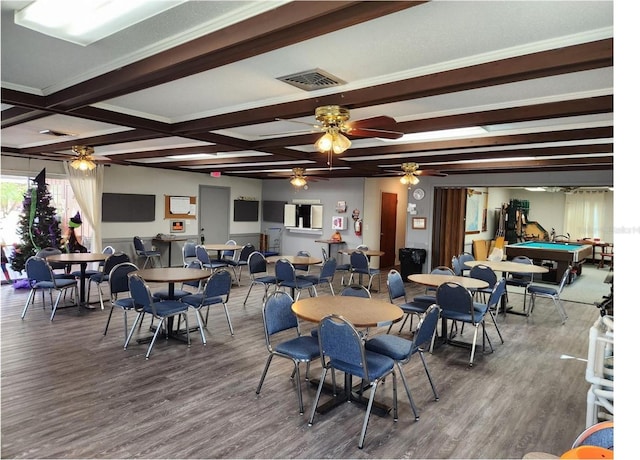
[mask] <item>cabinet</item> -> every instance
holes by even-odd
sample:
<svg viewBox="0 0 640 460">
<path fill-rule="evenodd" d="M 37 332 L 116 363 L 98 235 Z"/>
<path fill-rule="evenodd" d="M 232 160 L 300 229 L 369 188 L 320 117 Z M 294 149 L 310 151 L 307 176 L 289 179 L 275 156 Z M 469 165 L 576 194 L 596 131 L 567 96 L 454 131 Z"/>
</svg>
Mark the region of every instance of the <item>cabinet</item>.
<svg viewBox="0 0 640 460">
<path fill-rule="evenodd" d="M 294 204 L 285 204 L 284 219 L 284 223 L 285 227 L 290 228 L 322 229 L 323 209 L 322 205 Z"/>
</svg>

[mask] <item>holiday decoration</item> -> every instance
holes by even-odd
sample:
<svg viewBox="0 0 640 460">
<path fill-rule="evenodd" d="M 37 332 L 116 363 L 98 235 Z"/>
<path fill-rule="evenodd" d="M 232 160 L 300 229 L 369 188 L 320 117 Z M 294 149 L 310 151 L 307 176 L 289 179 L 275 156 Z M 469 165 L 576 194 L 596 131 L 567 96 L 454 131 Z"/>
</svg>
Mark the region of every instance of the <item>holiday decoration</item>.
<svg viewBox="0 0 640 460">
<path fill-rule="evenodd" d="M 42 248 L 50 247 L 61 248 L 61 232 L 59 220 L 56 216 L 56 210 L 52 203 L 52 197 L 45 182 L 46 169 L 43 169 L 33 180 L 34 185 L 24 194 L 23 209 L 18 225 L 18 235 L 22 242 L 14 246 L 11 259 L 11 268 L 17 272 L 23 272 L 26 260 L 37 253 Z"/>
</svg>

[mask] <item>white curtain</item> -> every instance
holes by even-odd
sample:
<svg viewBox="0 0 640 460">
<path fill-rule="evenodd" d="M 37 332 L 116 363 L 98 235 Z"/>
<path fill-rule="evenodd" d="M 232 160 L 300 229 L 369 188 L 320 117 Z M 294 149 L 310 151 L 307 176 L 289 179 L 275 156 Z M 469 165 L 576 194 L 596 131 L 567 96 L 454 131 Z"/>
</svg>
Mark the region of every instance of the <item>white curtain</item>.
<svg viewBox="0 0 640 460">
<path fill-rule="evenodd" d="M 97 165 L 95 169 L 91 171 L 82 171 L 74 169 L 69 166 L 69 162 L 65 161 L 64 166 L 67 176 L 81 211 L 83 219 L 86 219 L 93 229 L 93 235 L 91 243 L 91 252 L 102 252 L 101 222 L 102 210 L 102 201 L 104 170 L 104 165 Z"/>
<path fill-rule="evenodd" d="M 572 240 L 584 238 L 604 237 L 608 232 L 611 222 L 605 222 L 605 192 L 601 191 L 579 191 L 573 193 L 567 194 L 565 200 L 565 214 L 564 227 L 566 232 L 570 234 Z"/>
</svg>

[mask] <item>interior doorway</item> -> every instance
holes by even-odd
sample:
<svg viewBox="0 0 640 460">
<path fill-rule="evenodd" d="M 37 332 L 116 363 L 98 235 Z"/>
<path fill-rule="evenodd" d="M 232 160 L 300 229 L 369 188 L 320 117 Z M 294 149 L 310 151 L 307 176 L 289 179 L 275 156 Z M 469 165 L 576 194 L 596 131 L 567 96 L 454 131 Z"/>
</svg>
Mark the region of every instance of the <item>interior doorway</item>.
<svg viewBox="0 0 640 460">
<path fill-rule="evenodd" d="M 199 207 L 200 241 L 204 236 L 204 243 L 212 244 L 217 243 L 225 243 L 229 238 L 230 195 L 230 188 L 226 187 L 217 187 L 200 185 L 199 190 Z"/>
<path fill-rule="evenodd" d="M 381 201 L 380 243 L 380 250 L 384 252 L 384 255 L 380 257 L 380 268 L 386 268 L 395 266 L 396 255 L 396 229 L 397 207 L 398 199 L 397 194 L 393 193 L 382 192 Z"/>
</svg>

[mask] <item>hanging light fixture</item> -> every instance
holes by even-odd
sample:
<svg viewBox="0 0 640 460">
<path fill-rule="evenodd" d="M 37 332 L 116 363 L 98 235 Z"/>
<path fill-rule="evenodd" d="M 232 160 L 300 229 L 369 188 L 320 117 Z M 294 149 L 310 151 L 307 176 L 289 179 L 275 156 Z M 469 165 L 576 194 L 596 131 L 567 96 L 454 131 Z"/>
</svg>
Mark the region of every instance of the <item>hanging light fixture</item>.
<svg viewBox="0 0 640 460">
<path fill-rule="evenodd" d="M 314 145 L 317 151 L 324 154 L 328 154 L 328 159 L 327 163 L 331 170 L 332 164 L 332 158 L 333 154 L 341 154 L 351 146 L 351 142 L 342 132 L 344 128 L 344 124 L 350 117 L 348 110 L 339 106 L 333 105 L 331 106 L 322 106 L 317 108 L 315 112 L 315 119 L 322 123 L 324 134 L 318 139 Z"/>
<path fill-rule="evenodd" d="M 93 159 L 92 155 L 94 151 L 93 147 L 87 146 L 72 146 L 72 151 L 78 155 L 69 165 L 74 169 L 84 171 L 88 171 L 92 170 L 96 168 L 96 164 Z"/>
<path fill-rule="evenodd" d="M 290 183 L 294 186 L 299 188 L 305 186 L 307 183 L 306 178 L 304 175 L 304 168 L 293 168 L 293 171 L 294 175 L 290 181 Z"/>
<path fill-rule="evenodd" d="M 408 163 L 402 163 L 402 169 L 405 174 L 400 178 L 400 182 L 404 185 L 415 185 L 419 183 L 419 178 L 415 175 L 418 169 L 419 165 L 413 162 Z"/>
</svg>

